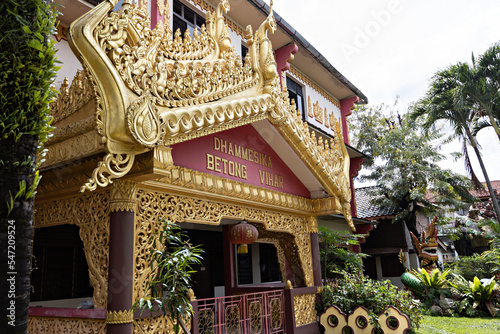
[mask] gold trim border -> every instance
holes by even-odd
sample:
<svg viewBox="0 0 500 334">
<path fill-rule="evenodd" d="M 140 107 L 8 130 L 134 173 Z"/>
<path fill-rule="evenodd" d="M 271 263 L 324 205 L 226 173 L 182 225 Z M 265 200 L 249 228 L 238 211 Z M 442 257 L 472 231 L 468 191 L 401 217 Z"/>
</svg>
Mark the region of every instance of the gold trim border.
<svg viewBox="0 0 500 334">
<path fill-rule="evenodd" d="M 106 313 L 106 317 L 105 322 L 107 325 L 132 323 L 134 319 L 133 318 L 134 314 L 132 310 L 128 310 L 120 311 L 122 310 L 118 311 L 107 311 Z"/>
<path fill-rule="evenodd" d="M 268 205 L 279 211 L 284 211 L 310 215 L 328 214 L 338 214 L 342 213 L 342 208 L 338 198 L 334 197 L 321 198 L 317 199 L 310 199 L 269 189 L 202 172 L 181 167 L 174 167 L 163 172 L 164 177 L 156 180 L 146 181 L 141 184 L 141 188 L 171 188 L 167 186 L 175 186 L 181 193 L 186 191 L 186 189 L 196 190 L 197 193 L 206 192 L 226 197 L 231 197 L 232 201 L 235 199 L 249 201 L 259 205 Z"/>
</svg>

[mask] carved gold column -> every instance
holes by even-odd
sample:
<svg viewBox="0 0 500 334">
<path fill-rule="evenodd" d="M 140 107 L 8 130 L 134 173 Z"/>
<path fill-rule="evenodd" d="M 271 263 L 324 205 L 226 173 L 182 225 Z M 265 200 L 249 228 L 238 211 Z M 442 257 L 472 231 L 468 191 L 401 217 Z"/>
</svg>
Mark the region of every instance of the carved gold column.
<svg viewBox="0 0 500 334">
<path fill-rule="evenodd" d="M 322 286 L 321 266 L 319 244 L 317 217 L 310 216 L 308 223 L 308 230 L 310 235 L 311 247 L 311 253 L 313 269 L 313 280 L 315 286 Z"/>
<path fill-rule="evenodd" d="M 123 334 L 128 333 L 132 333 L 133 312 L 131 310 L 133 302 L 133 294 L 134 230 L 134 216 L 137 198 L 136 185 L 134 181 L 118 180 L 113 182 L 111 188 L 110 221 L 109 257 L 108 280 L 108 301 L 106 317 L 107 333 L 112 334 L 118 333 Z"/>
</svg>

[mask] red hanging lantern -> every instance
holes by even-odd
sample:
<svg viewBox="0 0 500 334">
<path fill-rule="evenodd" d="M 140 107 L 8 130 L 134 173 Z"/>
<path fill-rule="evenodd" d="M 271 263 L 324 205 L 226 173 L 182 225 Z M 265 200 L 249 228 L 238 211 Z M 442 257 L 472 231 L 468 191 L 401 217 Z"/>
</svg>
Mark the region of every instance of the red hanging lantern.
<svg viewBox="0 0 500 334">
<path fill-rule="evenodd" d="M 248 246 L 246 245 L 253 243 L 257 240 L 258 236 L 258 231 L 254 226 L 249 224 L 244 220 L 238 224 L 233 227 L 230 232 L 230 241 L 231 243 L 239 245 L 237 252 L 239 254 L 244 254 L 248 253 Z"/>
</svg>

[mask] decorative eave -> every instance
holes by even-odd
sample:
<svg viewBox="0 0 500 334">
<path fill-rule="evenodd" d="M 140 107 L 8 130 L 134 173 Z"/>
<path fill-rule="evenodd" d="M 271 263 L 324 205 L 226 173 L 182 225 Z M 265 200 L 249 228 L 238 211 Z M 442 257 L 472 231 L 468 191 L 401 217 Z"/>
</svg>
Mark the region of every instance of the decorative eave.
<svg viewBox="0 0 500 334">
<path fill-rule="evenodd" d="M 207 27 L 193 33 L 194 38 L 186 34 L 183 39 L 177 32 L 172 39 L 168 22 L 150 29 L 148 12 L 127 0 L 117 12 L 112 12 L 118 0 L 106 0 L 70 25 L 68 37 L 72 49 L 82 63 L 91 83 L 95 96 L 95 122 L 84 120 L 82 127 L 92 124 L 107 155 L 98 165 L 89 181 L 82 187 L 82 191 L 105 187 L 114 179 L 123 177 L 130 172 L 138 155 L 149 151 L 158 162 L 159 178 L 174 167 L 169 145 L 266 119 L 273 124 L 340 207 L 350 226 L 354 229 L 350 212 L 349 159 L 338 124 L 336 139 L 330 143 L 324 143 L 311 136 L 305 124 L 295 112 L 295 106 L 289 104 L 287 93 L 282 92 L 271 45 L 266 32 L 276 30 L 276 24 L 272 11 L 254 34 L 248 26 L 245 34 L 250 53 L 243 63 L 231 46 L 223 14 L 229 10 L 229 1 L 222 0 L 213 14 L 207 13 Z M 63 138 L 64 132 L 56 137 Z"/>
</svg>

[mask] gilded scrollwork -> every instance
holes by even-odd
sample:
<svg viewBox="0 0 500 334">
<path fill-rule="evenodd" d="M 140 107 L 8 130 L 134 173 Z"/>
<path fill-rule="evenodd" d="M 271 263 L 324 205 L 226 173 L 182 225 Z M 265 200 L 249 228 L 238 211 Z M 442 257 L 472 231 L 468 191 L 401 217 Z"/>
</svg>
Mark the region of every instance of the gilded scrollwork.
<svg viewBox="0 0 500 334">
<path fill-rule="evenodd" d="M 106 155 L 104 159 L 98 163 L 98 167 L 93 171 L 92 176 L 86 183 L 82 186 L 80 191 L 83 192 L 86 190 L 95 190 L 98 186 L 105 187 L 111 183 L 113 178 L 120 178 L 128 173 L 132 167 L 134 160 L 135 156 L 131 155 L 111 154 L 112 153 Z"/>
<path fill-rule="evenodd" d="M 28 319 L 28 333 L 33 334 L 39 334 L 52 333 L 56 334 L 63 333 L 81 333 L 106 334 L 106 325 L 103 319 L 90 319 L 68 318 L 45 317 L 35 316 L 30 316 Z"/>
<path fill-rule="evenodd" d="M 85 255 L 89 269 L 89 274 L 90 280 L 94 289 L 94 306 L 97 308 L 105 308 L 107 304 L 107 292 L 109 229 L 110 195 L 108 191 L 104 191 L 73 197 L 68 199 L 45 202 L 36 204 L 35 210 L 34 223 L 35 228 L 40 228 L 50 226 L 68 224 L 76 224 L 80 229 L 80 236 L 83 242 Z"/>
<path fill-rule="evenodd" d="M 148 334 L 165 333 L 169 333 L 173 332 L 173 323 L 171 317 L 167 316 L 156 316 L 154 317 L 150 317 L 144 318 L 134 319 L 133 324 L 133 334 Z M 186 321 L 189 329 L 190 326 L 190 321 Z"/>
<path fill-rule="evenodd" d="M 316 318 L 317 314 L 315 308 L 316 298 L 316 294 L 300 294 L 292 296 L 294 300 L 294 305 L 295 323 L 297 327 L 305 325 L 316 322 Z"/>
</svg>

